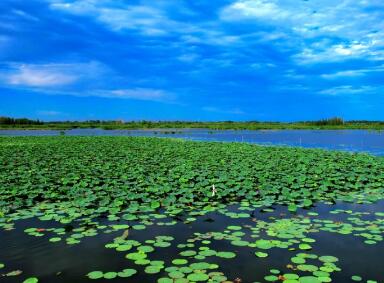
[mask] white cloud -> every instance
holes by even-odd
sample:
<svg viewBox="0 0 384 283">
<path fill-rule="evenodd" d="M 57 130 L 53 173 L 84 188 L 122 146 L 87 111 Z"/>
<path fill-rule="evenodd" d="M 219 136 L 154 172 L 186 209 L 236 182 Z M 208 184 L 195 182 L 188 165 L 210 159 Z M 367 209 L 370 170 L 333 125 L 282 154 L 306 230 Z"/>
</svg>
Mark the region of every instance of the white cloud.
<svg viewBox="0 0 384 283">
<path fill-rule="evenodd" d="M 167 33 L 166 29 L 162 29 L 162 27 L 172 24 L 159 10 L 150 7 L 138 6 L 134 6 L 124 9 L 105 9 L 105 8 L 97 10 L 99 14 L 98 18 L 102 22 L 108 24 L 111 28 L 115 30 L 130 29 L 137 29 L 148 35 L 162 35 Z"/>
<path fill-rule="evenodd" d="M 226 7 L 221 11 L 221 15 L 222 19 L 231 21 L 236 20 L 253 19 L 270 20 L 283 20 L 287 18 L 291 15 L 290 11 L 284 10 L 280 8 L 277 4 L 271 1 L 257 0 L 241 0 L 234 3 Z"/>
<path fill-rule="evenodd" d="M 36 17 L 28 13 L 27 13 L 24 11 L 16 9 L 14 9 L 13 11 L 12 9 L 12 13 L 27 20 L 34 21 L 36 22 L 40 20 Z"/>
<path fill-rule="evenodd" d="M 326 74 L 322 74 L 321 77 L 325 79 L 333 79 L 351 77 L 355 77 L 362 76 L 365 74 L 366 70 L 347 70 L 345 71 L 341 71 L 333 73 Z"/>
<path fill-rule="evenodd" d="M 318 46 L 317 43 L 311 46 L 306 47 L 299 53 L 294 55 L 292 59 L 296 60 L 298 64 L 309 64 L 325 62 L 332 62 L 343 61 L 349 59 L 364 58 L 374 60 L 379 60 L 382 51 L 375 50 L 375 47 L 372 42 L 360 42 L 354 41 L 347 44 L 338 44 L 327 46 Z"/>
<path fill-rule="evenodd" d="M 351 77 L 352 78 L 357 77 L 364 76 L 370 73 L 380 72 L 384 72 L 384 65 L 381 66 L 373 67 L 369 69 L 358 69 L 348 70 L 338 71 L 333 73 L 329 73 L 323 74 L 320 76 L 325 79 L 335 79 Z"/>
<path fill-rule="evenodd" d="M 8 83 L 12 85 L 19 85 L 35 87 L 47 87 L 67 85 L 72 83 L 76 81 L 77 77 L 73 75 L 69 75 L 58 71 L 54 71 L 50 70 L 52 66 L 45 66 L 42 68 L 39 66 L 22 65 L 16 72 L 8 77 Z"/>
<path fill-rule="evenodd" d="M 375 29 L 380 30 L 383 24 L 382 15 L 367 11 L 372 7 L 377 7 L 376 3 L 369 1 L 342 0 L 335 3 L 333 0 L 311 1 L 302 1 L 299 3 L 295 0 L 238 0 L 227 6 L 220 12 L 221 19 L 231 22 L 236 21 L 248 21 L 253 20 L 262 22 L 267 25 L 278 27 L 291 30 L 304 36 L 315 36 L 321 34 L 327 34 L 336 35 L 352 39 L 359 35 L 366 35 Z"/>
<path fill-rule="evenodd" d="M 43 116 L 57 116 L 63 114 L 62 112 L 51 110 L 41 110 L 37 111 L 37 114 Z"/>
<path fill-rule="evenodd" d="M 367 85 L 363 86 L 343 85 L 319 91 L 319 94 L 329 95 L 333 96 L 340 95 L 366 94 L 377 93 L 380 91 L 379 88 L 372 86 Z"/>
<path fill-rule="evenodd" d="M 175 103 L 175 95 L 167 91 L 160 89 L 141 87 L 132 87 L 126 88 L 122 87 L 113 89 L 106 89 L 103 80 L 99 83 L 101 77 L 112 76 L 111 83 L 115 80 L 121 85 L 121 78 L 116 78 L 116 74 L 112 72 L 105 66 L 97 61 L 86 63 L 70 63 L 60 64 L 56 63 L 44 64 L 23 64 L 13 63 L 9 64 L 7 70 L 0 71 L 0 80 L 5 86 L 23 89 L 49 95 L 68 95 L 82 97 L 88 97 L 92 96 L 96 97 L 113 98 L 142 100 L 164 102 Z M 59 114 L 54 111 L 39 111 L 43 115 L 52 115 Z M 127 84 L 127 78 L 124 78 L 124 84 Z"/>
<path fill-rule="evenodd" d="M 141 100 L 154 101 L 163 102 L 172 101 L 174 98 L 174 96 L 168 92 L 160 89 L 142 88 L 133 88 L 131 89 L 126 89 L 104 90 L 99 90 L 89 93 L 89 95 L 100 96 L 98 97 L 117 98 L 128 99 Z"/>
<path fill-rule="evenodd" d="M 48 0 L 52 9 L 72 14 L 90 17 L 96 20 L 115 32 L 122 32 L 127 30 L 136 31 L 145 36 L 152 37 L 160 37 L 170 35 L 174 35 L 179 36 L 179 41 L 175 41 L 186 45 L 197 44 L 223 45 L 231 45 L 236 43 L 240 40 L 239 36 L 228 34 L 224 31 L 220 29 L 220 22 L 212 21 L 194 22 L 185 20 L 173 19 L 172 16 L 175 9 L 175 5 L 167 4 L 158 2 L 142 1 L 139 5 L 127 4 L 122 4 L 116 5 L 115 1 L 107 0 L 76 0 L 69 2 L 65 0 Z M 177 11 L 189 16 L 194 13 L 185 8 L 183 4 L 179 3 Z"/>
<path fill-rule="evenodd" d="M 121 99 L 126 99 L 139 100 L 159 102 L 177 104 L 176 97 L 174 94 L 162 89 L 142 88 L 108 89 L 98 89 L 76 90 L 60 90 L 44 88 L 34 88 L 30 91 L 34 91 L 40 94 L 51 95 L 63 95 L 67 96 L 88 97 L 114 98 Z M 38 114 L 50 116 L 56 115 L 63 114 L 55 111 L 47 110 L 41 110 Z"/>
<path fill-rule="evenodd" d="M 278 0 L 238 0 L 221 10 L 220 15 L 222 20 L 228 22 L 256 22 L 268 28 L 270 34 L 280 34 L 283 30 L 291 36 L 283 42 L 294 50 L 300 50 L 292 57 L 300 63 L 306 64 L 322 62 L 347 60 L 353 58 L 364 58 L 374 61 L 384 60 L 384 54 L 383 50 L 384 44 L 384 18 L 378 7 L 384 8 L 382 2 L 374 1 L 343 0 L 335 2 L 331 0 L 314 1 Z M 327 38 L 330 40 L 321 42 L 321 38 Z M 337 45 L 337 41 L 342 42 Z"/>
<path fill-rule="evenodd" d="M 335 52 L 340 55 L 346 55 L 346 56 L 358 54 L 366 52 L 369 47 L 369 45 L 368 44 L 364 44 L 355 42 L 347 46 L 341 44 L 334 46 L 334 52 Z"/>
<path fill-rule="evenodd" d="M 179 60 L 179 61 L 187 63 L 192 63 L 197 60 L 200 56 L 198 54 L 192 53 L 185 53 L 187 54 L 183 54 L 176 58 Z"/>
<path fill-rule="evenodd" d="M 132 30 L 136 30 L 147 36 L 161 36 L 166 35 L 170 32 L 186 32 L 194 28 L 192 26 L 186 23 L 171 20 L 167 15 L 165 10 L 160 9 L 154 5 L 150 6 L 140 5 L 111 5 L 111 2 L 102 0 L 98 1 L 90 0 L 76 0 L 71 2 L 67 2 L 63 0 L 55 1 L 49 6 L 53 9 L 69 13 L 95 18 L 100 22 L 105 24 L 111 29 L 115 31 L 120 31 L 128 29 Z"/>
<path fill-rule="evenodd" d="M 216 113 L 228 114 L 232 114 L 241 115 L 245 114 L 245 112 L 238 108 L 230 109 L 228 110 L 222 109 L 215 107 L 210 106 L 206 106 L 201 109 L 204 111 Z"/>
<path fill-rule="evenodd" d="M 9 65 L 9 69 L 1 74 L 0 75 L 0 79 L 6 84 L 16 86 L 24 87 L 47 88 L 63 87 L 71 85 L 85 78 L 93 78 L 99 76 L 103 71 L 103 66 L 97 62 L 91 62 L 87 63 L 61 63 L 39 64 L 25 64 L 13 63 Z"/>
</svg>

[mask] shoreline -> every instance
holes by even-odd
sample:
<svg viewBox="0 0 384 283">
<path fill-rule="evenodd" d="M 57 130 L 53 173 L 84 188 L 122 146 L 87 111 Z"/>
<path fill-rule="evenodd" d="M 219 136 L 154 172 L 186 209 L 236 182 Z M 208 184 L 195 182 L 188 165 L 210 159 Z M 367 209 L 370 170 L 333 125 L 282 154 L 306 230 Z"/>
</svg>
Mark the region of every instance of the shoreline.
<svg viewBox="0 0 384 283">
<path fill-rule="evenodd" d="M 76 130 L 95 130 L 95 129 L 108 131 L 119 130 L 133 131 L 137 130 L 142 131 L 174 131 L 195 130 L 218 131 L 274 131 L 285 130 L 289 131 L 294 130 L 317 130 L 321 131 L 326 130 L 333 130 L 337 131 L 344 130 L 358 130 L 375 131 L 379 132 L 384 131 L 384 126 L 379 128 L 373 127 L 341 127 L 337 126 L 311 127 L 275 127 L 245 128 L 218 128 L 184 127 L 168 128 L 164 127 L 152 128 L 139 128 L 109 127 L 70 127 L 66 128 L 46 127 L 0 127 L 0 131 L 7 130 L 21 130 L 19 131 L 28 130 L 32 131 L 39 130 L 61 131 Z"/>
</svg>

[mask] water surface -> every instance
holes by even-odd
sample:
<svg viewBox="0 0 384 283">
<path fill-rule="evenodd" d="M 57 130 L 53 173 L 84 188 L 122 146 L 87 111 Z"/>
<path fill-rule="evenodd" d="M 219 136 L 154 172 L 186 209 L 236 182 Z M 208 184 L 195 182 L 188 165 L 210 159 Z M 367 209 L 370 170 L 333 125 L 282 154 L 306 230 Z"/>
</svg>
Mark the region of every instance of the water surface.
<svg viewBox="0 0 384 283">
<path fill-rule="evenodd" d="M 66 135 L 73 136 L 146 136 L 182 138 L 190 140 L 201 141 L 245 142 L 266 145 L 275 145 L 296 146 L 308 148 L 318 148 L 336 150 L 341 150 L 355 152 L 365 152 L 376 155 L 384 155 L 384 131 L 354 130 L 259 130 L 255 131 L 245 130 L 217 130 L 197 129 L 143 130 L 114 130 L 92 129 L 73 129 L 62 132 Z M 0 130 L 0 136 L 51 136 L 60 135 L 61 132 L 56 130 Z"/>
<path fill-rule="evenodd" d="M 21 269 L 24 274 L 13 277 L 0 277 L 1 282 L 15 283 L 20 282 L 29 275 L 37 276 L 42 283 L 91 282 L 86 276 L 88 272 L 96 270 L 107 271 L 119 271 L 126 268 L 133 268 L 138 270 L 137 274 L 130 278 L 116 278 L 111 282 L 156 282 L 159 277 L 167 277 L 167 273 L 163 270 L 160 274 L 149 275 L 144 272 L 144 267 L 136 265 L 131 261 L 125 259 L 126 252 L 119 252 L 103 247 L 123 232 L 100 233 L 96 236 L 84 238 L 80 244 L 74 245 L 68 245 L 64 242 L 53 243 L 49 242 L 49 236 L 35 237 L 27 235 L 23 230 L 30 227 L 48 228 L 62 226 L 52 221 L 41 221 L 34 218 L 18 221 L 14 230 L 0 232 L 0 261 L 6 264 L 7 271 Z M 238 255 L 233 259 L 223 259 L 215 257 L 208 257 L 202 261 L 219 264 L 218 271 L 224 272 L 230 281 L 240 277 L 243 283 L 250 282 L 266 282 L 263 277 L 268 275 L 270 269 L 277 269 L 284 273 L 295 273 L 308 276 L 308 272 L 293 271 L 287 267 L 292 257 L 301 251 L 318 255 L 332 255 L 338 258 L 337 266 L 342 270 L 331 274 L 332 282 L 342 283 L 351 282 L 351 276 L 356 275 L 363 277 L 363 283 L 367 280 L 375 280 L 379 282 L 384 282 L 384 263 L 382 256 L 384 249 L 383 240 L 374 245 L 365 244 L 364 239 L 355 233 L 346 235 L 324 231 L 307 233 L 307 236 L 317 241 L 312 244 L 313 249 L 307 251 L 273 248 L 267 251 L 269 255 L 267 258 L 259 258 L 254 255 L 255 249 L 248 247 L 237 247 L 224 240 L 212 240 L 208 248 L 218 251 L 232 251 Z M 288 219 L 298 217 L 309 217 L 316 223 L 316 219 L 329 221 L 333 223 L 347 223 L 350 218 L 358 218 L 364 221 L 375 221 L 376 225 L 383 225 L 384 217 L 375 216 L 374 212 L 384 211 L 384 201 L 373 204 L 357 204 L 337 203 L 336 205 L 320 204 L 310 211 L 319 213 L 319 216 L 308 216 L 308 210 L 299 209 L 298 214 L 292 214 L 283 206 L 274 206 L 275 211 L 264 213 L 258 208 L 246 218 L 234 219 L 218 212 L 212 212 L 200 217 L 194 222 L 187 224 L 182 221 L 170 226 L 161 226 L 153 225 L 149 226 L 143 231 L 137 231 L 130 229 L 129 238 L 143 242 L 158 235 L 172 235 L 175 239 L 170 247 L 157 249 L 149 255 L 151 260 L 165 260 L 165 266 L 172 266 L 171 261 L 176 258 L 183 258 L 178 254 L 182 249 L 177 248 L 177 244 L 187 242 L 195 237 L 195 233 L 224 232 L 229 225 L 238 225 L 244 227 L 254 227 L 258 221 L 271 222 L 280 219 Z M 352 210 L 353 214 L 340 213 L 332 214 L 335 209 Z M 257 240 L 243 228 L 245 234 L 244 239 L 251 241 Z M 195 250 L 200 246 L 204 246 L 200 242 L 196 242 Z M 267 238 L 266 234 L 261 232 L 260 237 Z M 188 262 L 198 262 L 191 257 Z M 99 220 L 108 225 L 108 220 Z M 229 211 L 236 211 L 236 205 L 233 210 L 229 207 Z M 351 221 L 353 225 L 360 223 Z M 94 281 L 106 282 L 102 279 Z M 128 221 L 121 220 L 120 224 Z M 357 216 L 356 212 L 363 214 Z"/>
</svg>

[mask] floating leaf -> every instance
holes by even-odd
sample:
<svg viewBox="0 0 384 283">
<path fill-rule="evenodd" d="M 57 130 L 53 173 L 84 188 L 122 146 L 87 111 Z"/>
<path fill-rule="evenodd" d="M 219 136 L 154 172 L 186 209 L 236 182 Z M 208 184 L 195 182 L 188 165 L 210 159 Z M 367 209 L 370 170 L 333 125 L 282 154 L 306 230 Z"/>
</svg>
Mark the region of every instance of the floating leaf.
<svg viewBox="0 0 384 283">
<path fill-rule="evenodd" d="M 99 271 L 94 271 L 87 274 L 87 276 L 91 279 L 99 279 L 103 277 L 104 276 L 103 272 Z"/>
<path fill-rule="evenodd" d="M 118 274 L 115 272 L 106 272 L 106 274 L 105 272 L 103 276 L 104 278 L 105 279 L 112 279 L 116 278 Z"/>
<path fill-rule="evenodd" d="M 178 265 L 184 265 L 188 263 L 188 261 L 184 259 L 174 259 L 172 262 L 173 264 Z"/>
<path fill-rule="evenodd" d="M 268 256 L 268 253 L 261 252 L 257 252 L 255 253 L 257 257 L 264 258 Z"/>
<path fill-rule="evenodd" d="M 195 282 L 207 281 L 209 278 L 210 277 L 206 274 L 202 273 L 191 273 L 193 274 L 189 274 L 187 277 L 188 280 Z"/>
<path fill-rule="evenodd" d="M 31 278 L 27 278 L 27 279 L 22 282 L 24 283 L 38 283 L 39 282 L 38 278 L 34 277 L 29 277 Z"/>
<path fill-rule="evenodd" d="M 362 277 L 358 276 L 359 275 L 355 275 L 351 277 L 352 280 L 357 282 L 362 281 Z"/>
<path fill-rule="evenodd" d="M 118 276 L 124 278 L 130 277 L 136 274 L 138 272 L 134 269 L 126 269 L 122 270 L 123 271 L 117 273 Z"/>
<path fill-rule="evenodd" d="M 218 252 L 217 251 L 216 256 L 223 258 L 230 259 L 236 257 L 236 254 L 232 252 Z"/>
</svg>

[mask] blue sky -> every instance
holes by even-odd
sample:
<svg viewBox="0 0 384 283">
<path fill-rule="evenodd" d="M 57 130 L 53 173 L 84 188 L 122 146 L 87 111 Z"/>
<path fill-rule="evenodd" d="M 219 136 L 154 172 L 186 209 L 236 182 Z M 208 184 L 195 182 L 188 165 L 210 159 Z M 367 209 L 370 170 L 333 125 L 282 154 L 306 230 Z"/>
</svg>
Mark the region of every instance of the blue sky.
<svg viewBox="0 0 384 283">
<path fill-rule="evenodd" d="M 348 119 L 384 120 L 384 2 L 380 0 L 225 0 L 219 1 L 193 0 L 0 0 L 0 115 L 36 118 L 47 120 L 122 119 L 127 120 L 147 119 L 152 120 L 274 120 L 286 121 L 307 120 L 338 116 Z"/>
</svg>

